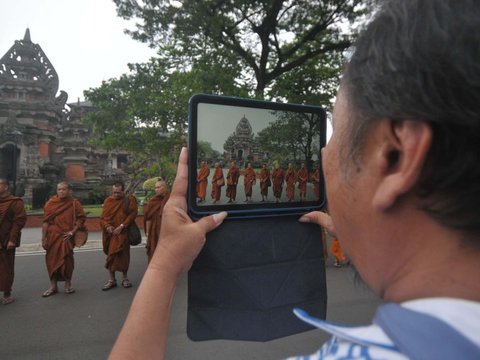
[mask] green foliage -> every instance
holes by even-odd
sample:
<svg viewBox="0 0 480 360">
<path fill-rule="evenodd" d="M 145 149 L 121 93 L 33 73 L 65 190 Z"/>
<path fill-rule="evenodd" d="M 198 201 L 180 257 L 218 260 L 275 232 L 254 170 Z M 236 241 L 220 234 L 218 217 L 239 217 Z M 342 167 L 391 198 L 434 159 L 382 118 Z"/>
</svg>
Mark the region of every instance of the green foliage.
<svg viewBox="0 0 480 360">
<path fill-rule="evenodd" d="M 314 140 L 319 131 L 319 122 L 317 118 L 311 114 L 303 114 L 287 112 L 277 112 L 278 119 L 262 130 L 258 134 L 258 141 L 262 150 L 271 154 L 271 160 L 283 163 L 286 161 L 290 162 L 305 162 L 308 168 L 311 168 L 313 153 L 319 154 L 319 149 L 314 147 Z"/>
<path fill-rule="evenodd" d="M 156 182 L 159 181 L 159 177 L 156 177 L 152 178 L 145 180 L 142 186 L 142 189 L 145 191 L 154 191 Z"/>
<path fill-rule="evenodd" d="M 182 1 L 134 0 L 114 0 L 119 15 L 126 19 L 135 19 L 138 25 L 135 31 L 127 31 L 134 38 L 158 48 L 160 53 L 173 58 L 175 53 L 180 54 L 182 64 L 192 64 L 191 59 L 197 59 L 207 54 L 224 59 L 224 65 L 239 66 L 243 69 L 242 75 L 236 79 L 254 91 L 257 97 L 264 98 L 266 90 L 274 84 L 275 80 L 294 69 L 306 66 L 314 60 L 319 63 L 323 63 L 323 56 L 332 53 L 341 53 L 350 47 L 354 34 L 344 25 L 361 20 L 365 14 L 371 11 L 374 0 L 294 0 L 272 1 L 234 0 L 186 0 Z"/>
<path fill-rule="evenodd" d="M 105 199 L 108 196 L 105 186 L 106 185 L 98 184 L 88 193 L 88 204 L 102 204 Z"/>
<path fill-rule="evenodd" d="M 109 151 L 124 151 L 132 154 L 125 169 L 129 176 L 127 190 L 132 191 L 146 179 L 160 175 L 170 186 L 175 176 L 175 164 L 181 147 L 186 145 L 187 132 L 188 100 L 196 92 L 245 97 L 254 96 L 258 98 L 328 106 L 336 90 L 345 52 L 351 44 L 356 32 L 346 24 L 358 23 L 370 12 L 376 0 L 305 0 L 264 1 L 242 0 L 187 0 L 183 1 L 135 0 L 114 0 L 120 17 L 137 20 L 137 30 L 127 31 L 133 38 L 148 43 L 159 51 L 157 57 L 144 64 L 129 64 L 130 73 L 104 82 L 100 87 L 85 92 L 85 97 L 93 103 L 94 110 L 84 119 L 97 136 L 91 141 Z M 267 129 L 260 136 L 263 146 L 281 156 L 288 145 L 288 139 L 281 134 L 278 144 L 272 141 L 275 131 L 285 131 L 273 128 Z M 298 140 L 292 153 L 309 160 L 316 149 L 305 143 L 302 150 Z M 199 144 L 201 150 L 212 157 L 219 157 L 207 144 Z"/>
<path fill-rule="evenodd" d="M 211 143 L 210 143 L 206 141 L 198 141 L 197 146 L 197 154 L 201 157 L 209 159 L 215 159 L 220 157 L 221 155 L 219 152 L 213 149 Z"/>
</svg>

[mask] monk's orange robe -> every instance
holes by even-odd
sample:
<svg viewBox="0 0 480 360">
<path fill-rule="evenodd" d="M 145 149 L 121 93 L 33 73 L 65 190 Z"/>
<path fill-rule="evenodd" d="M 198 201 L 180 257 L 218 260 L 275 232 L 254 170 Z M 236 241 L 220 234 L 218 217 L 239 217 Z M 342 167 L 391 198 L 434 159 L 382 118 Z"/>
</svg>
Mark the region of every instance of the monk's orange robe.
<svg viewBox="0 0 480 360">
<path fill-rule="evenodd" d="M 226 196 L 230 199 L 235 200 L 236 198 L 236 192 L 239 176 L 240 178 L 240 172 L 237 166 L 231 166 L 228 171 L 227 176 L 227 183 Z"/>
<path fill-rule="evenodd" d="M 107 256 L 104 267 L 113 272 L 118 271 L 123 272 L 128 271 L 130 259 L 130 245 L 127 236 L 127 228 L 135 219 L 137 215 L 137 205 L 136 198 L 131 195 L 125 195 L 128 199 L 128 212 L 125 211 L 127 202 L 125 197 L 116 200 L 113 196 L 109 196 L 104 202 L 100 222 L 102 233 L 103 251 Z M 123 229 L 117 236 L 112 235 L 107 232 L 107 228 L 111 226 L 116 229 L 121 224 L 125 225 Z"/>
<path fill-rule="evenodd" d="M 168 193 L 164 195 L 156 195 L 149 200 L 145 207 L 144 214 L 144 227 L 148 235 L 147 238 L 146 250 L 148 258 L 149 263 L 154 253 L 158 242 L 161 229 L 161 224 L 163 209 L 169 197 Z M 149 222 L 149 226 L 147 229 L 147 222 Z"/>
<path fill-rule="evenodd" d="M 282 193 L 283 189 L 283 184 L 285 176 L 285 173 L 283 169 L 279 168 L 273 170 L 272 175 L 273 192 L 275 197 L 277 198 L 281 198 Z"/>
<path fill-rule="evenodd" d="M 245 194 L 248 198 L 252 196 L 252 189 L 254 184 L 256 180 L 256 175 L 253 169 L 251 168 L 246 168 L 244 174 L 244 186 Z"/>
<path fill-rule="evenodd" d="M 8 242 L 13 242 L 17 248 L 20 244 L 21 230 L 25 224 L 27 218 L 22 199 L 10 195 L 0 198 L 0 291 L 7 292 L 7 293 L 11 291 L 14 279 L 14 271 L 15 249 L 7 249 Z"/>
<path fill-rule="evenodd" d="M 301 194 L 305 195 L 306 194 L 306 190 L 308 179 L 308 172 L 306 168 L 300 168 L 297 173 L 298 188 L 299 188 Z"/>
<path fill-rule="evenodd" d="M 333 238 L 331 244 L 331 251 L 334 256 L 339 263 L 343 263 L 347 259 L 343 252 L 342 248 L 341 248 L 339 240 L 335 238 Z"/>
<path fill-rule="evenodd" d="M 216 201 L 220 200 L 221 192 L 221 187 L 224 186 L 224 183 L 221 185 L 218 184 L 218 181 L 224 179 L 222 168 L 218 167 L 219 168 L 215 168 L 214 173 L 212 179 L 212 186 L 211 197 Z"/>
<path fill-rule="evenodd" d="M 295 170 L 291 169 L 287 169 L 285 173 L 285 179 L 287 186 L 287 196 L 289 200 L 294 200 L 295 190 L 296 175 Z"/>
<path fill-rule="evenodd" d="M 203 166 L 199 171 L 197 177 L 197 198 L 204 200 L 206 196 L 206 192 L 208 180 L 208 177 L 210 173 L 208 166 Z"/>
<path fill-rule="evenodd" d="M 48 224 L 46 232 L 46 257 L 45 257 L 49 278 L 59 281 L 71 280 L 74 268 L 73 245 L 73 239 L 68 240 L 64 240 L 64 235 L 73 230 L 76 224 L 81 229 L 83 229 L 86 218 L 83 208 L 78 200 L 70 196 L 66 198 L 62 199 L 55 195 L 47 201 L 44 207 L 44 217 L 43 222 Z"/>
<path fill-rule="evenodd" d="M 261 195 L 266 196 L 268 195 L 268 188 L 270 185 L 270 171 L 267 169 L 262 169 L 260 173 L 260 183 Z"/>
</svg>

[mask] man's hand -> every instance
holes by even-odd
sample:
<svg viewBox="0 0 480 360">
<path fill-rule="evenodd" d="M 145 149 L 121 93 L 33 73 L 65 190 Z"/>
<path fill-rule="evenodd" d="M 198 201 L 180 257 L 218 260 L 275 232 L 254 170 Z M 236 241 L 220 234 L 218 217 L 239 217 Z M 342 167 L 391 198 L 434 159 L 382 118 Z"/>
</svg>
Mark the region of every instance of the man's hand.
<svg viewBox="0 0 480 360">
<path fill-rule="evenodd" d="M 14 249 L 15 249 L 16 245 L 15 242 L 14 242 L 10 240 L 9 240 L 7 244 L 7 250 Z"/>
<path fill-rule="evenodd" d="M 309 223 L 315 223 L 325 228 L 329 234 L 333 237 L 337 238 L 337 237 L 334 225 L 330 215 L 326 213 L 318 211 L 313 211 L 302 216 L 299 220 L 300 222 Z"/>
<path fill-rule="evenodd" d="M 187 214 L 187 206 L 186 199 L 188 180 L 187 150 L 184 147 L 180 155 L 176 178 L 169 199 L 164 208 L 162 218 L 161 232 L 158 245 L 153 256 L 150 266 L 158 270 L 170 272 L 178 276 L 182 272 L 189 270 L 194 260 L 198 255 L 204 245 L 206 238 L 206 233 L 214 229 L 219 226 L 227 215 L 226 211 L 211 216 L 205 217 L 194 223 Z"/>
<path fill-rule="evenodd" d="M 119 226 L 112 231 L 112 235 L 115 236 L 119 235 L 123 229 L 123 227 L 121 226 Z"/>
</svg>

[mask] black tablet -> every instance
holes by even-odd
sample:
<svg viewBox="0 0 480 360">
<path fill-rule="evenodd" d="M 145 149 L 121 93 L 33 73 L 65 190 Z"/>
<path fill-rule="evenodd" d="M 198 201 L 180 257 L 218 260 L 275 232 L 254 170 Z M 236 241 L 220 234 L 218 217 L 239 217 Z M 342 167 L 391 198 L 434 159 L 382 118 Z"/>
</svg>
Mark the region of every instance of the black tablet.
<svg viewBox="0 0 480 360">
<path fill-rule="evenodd" d="M 325 201 L 324 181 L 321 169 L 321 148 L 326 144 L 326 115 L 323 107 L 306 105 L 262 101 L 242 98 L 200 94 L 191 97 L 189 104 L 189 174 L 188 207 L 191 216 L 197 218 L 224 210 L 229 212 L 229 218 L 288 215 L 299 214 L 323 208 Z"/>
</svg>

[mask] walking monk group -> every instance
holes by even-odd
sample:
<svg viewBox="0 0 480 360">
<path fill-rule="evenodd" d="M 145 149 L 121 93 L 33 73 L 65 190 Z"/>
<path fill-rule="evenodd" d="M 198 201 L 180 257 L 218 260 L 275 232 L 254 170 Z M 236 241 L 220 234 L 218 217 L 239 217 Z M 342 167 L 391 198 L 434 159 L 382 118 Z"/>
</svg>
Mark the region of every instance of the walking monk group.
<svg viewBox="0 0 480 360">
<path fill-rule="evenodd" d="M 236 199 L 236 194 L 237 186 L 240 175 L 240 171 L 236 165 L 236 164 L 235 160 L 231 162 L 231 166 L 229 169 L 227 173 L 227 183 L 226 196 L 229 198 L 228 203 L 233 203 Z"/>
<path fill-rule="evenodd" d="M 144 228 L 147 239 L 146 248 L 149 263 L 155 251 L 158 241 L 160 235 L 162 215 L 165 204 L 169 197 L 167 185 L 164 180 L 158 180 L 155 184 L 155 195 L 149 201 L 145 207 L 144 212 Z"/>
<path fill-rule="evenodd" d="M 206 192 L 208 180 L 208 177 L 210 173 L 210 171 L 207 165 L 204 161 L 202 161 L 200 167 L 200 169 L 197 176 L 197 198 L 200 200 L 197 202 L 204 202 L 206 197 Z"/>
<path fill-rule="evenodd" d="M 74 266 L 73 246 L 74 248 L 73 238 L 76 231 L 83 228 L 86 218 L 84 211 L 79 201 L 71 196 L 71 189 L 69 184 L 65 182 L 61 182 L 57 184 L 57 194 L 48 200 L 44 207 L 44 217 L 42 227 L 42 246 L 46 251 L 46 264 L 51 286 L 43 293 L 42 297 L 48 297 L 57 293 L 58 289 L 57 281 L 65 281 L 64 291 L 67 295 L 75 292 L 71 282 Z"/>
<path fill-rule="evenodd" d="M 138 209 L 135 196 L 125 194 L 124 183 L 118 182 L 112 186 L 112 194 L 104 202 L 100 222 L 102 233 L 103 250 L 107 257 L 105 263 L 105 267 L 109 273 L 109 279 L 102 288 L 103 291 L 109 290 L 117 286 L 115 272 L 121 272 L 123 276 L 121 284 L 124 288 L 130 288 L 132 285 L 128 278 L 128 272 L 130 260 L 130 246 L 127 234 L 127 227 L 136 219 Z"/>
<path fill-rule="evenodd" d="M 11 303 L 15 300 L 12 295 L 12 288 L 14 277 L 14 270 L 15 250 L 20 244 L 21 230 L 26 222 L 27 218 L 23 202 L 20 198 L 13 196 L 9 193 L 9 185 L 6 179 L 0 177 L 0 291 L 3 291 L 2 304 L 6 305 Z"/>
<path fill-rule="evenodd" d="M 211 196 L 214 201 L 213 202 L 214 204 L 218 202 L 220 200 L 221 192 L 221 188 L 224 186 L 225 182 L 224 178 L 223 171 L 218 162 L 215 163 L 215 168 L 214 173 L 212 179 L 212 187 Z"/>
</svg>

